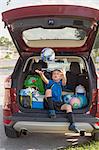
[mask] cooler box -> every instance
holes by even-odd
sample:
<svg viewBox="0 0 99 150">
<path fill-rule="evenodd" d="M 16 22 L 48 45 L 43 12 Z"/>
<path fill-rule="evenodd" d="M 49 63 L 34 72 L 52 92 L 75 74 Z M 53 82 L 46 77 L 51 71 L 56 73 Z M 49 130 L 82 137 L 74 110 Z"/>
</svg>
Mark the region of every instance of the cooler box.
<svg viewBox="0 0 99 150">
<path fill-rule="evenodd" d="M 43 101 L 44 97 L 44 95 L 40 95 L 38 96 L 35 97 L 37 98 L 33 97 L 32 100 L 31 108 L 40 109 L 44 109 Z"/>
</svg>

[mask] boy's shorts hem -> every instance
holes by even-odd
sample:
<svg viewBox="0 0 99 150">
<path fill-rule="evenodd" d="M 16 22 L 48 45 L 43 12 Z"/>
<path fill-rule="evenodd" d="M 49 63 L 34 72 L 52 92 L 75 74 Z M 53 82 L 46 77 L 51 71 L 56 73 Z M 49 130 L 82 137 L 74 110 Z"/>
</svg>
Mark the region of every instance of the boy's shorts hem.
<svg viewBox="0 0 99 150">
<path fill-rule="evenodd" d="M 53 101 L 53 105 L 55 110 L 60 111 L 61 110 L 61 106 L 65 104 L 65 103 L 60 101 L 60 102 Z M 49 109 L 47 100 L 45 98 L 44 100 L 44 108 L 48 110 Z"/>
</svg>

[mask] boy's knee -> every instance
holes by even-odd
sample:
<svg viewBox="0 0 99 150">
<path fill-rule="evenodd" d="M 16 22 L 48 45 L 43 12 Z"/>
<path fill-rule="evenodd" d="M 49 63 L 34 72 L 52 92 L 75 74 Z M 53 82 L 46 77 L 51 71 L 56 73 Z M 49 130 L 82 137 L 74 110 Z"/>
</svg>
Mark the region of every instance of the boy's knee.
<svg viewBox="0 0 99 150">
<path fill-rule="evenodd" d="M 66 111 L 68 112 L 72 112 L 72 106 L 68 104 L 66 107 Z"/>
<path fill-rule="evenodd" d="M 64 104 L 61 108 L 61 110 L 66 110 L 68 112 L 72 112 L 72 106 L 68 104 Z"/>
<path fill-rule="evenodd" d="M 45 93 L 45 97 L 51 97 L 52 96 L 52 92 L 51 89 L 47 89 Z"/>
<path fill-rule="evenodd" d="M 68 104 L 66 104 L 66 105 L 68 109 L 72 109 L 72 106 Z"/>
</svg>

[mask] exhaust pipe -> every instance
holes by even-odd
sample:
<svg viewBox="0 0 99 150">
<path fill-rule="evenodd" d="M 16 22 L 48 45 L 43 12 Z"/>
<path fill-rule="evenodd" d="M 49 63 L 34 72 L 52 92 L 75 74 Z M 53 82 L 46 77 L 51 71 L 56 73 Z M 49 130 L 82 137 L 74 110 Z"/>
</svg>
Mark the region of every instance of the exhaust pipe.
<svg viewBox="0 0 99 150">
<path fill-rule="evenodd" d="M 80 130 L 80 136 L 85 136 L 86 131 L 84 130 Z"/>
<path fill-rule="evenodd" d="M 21 132 L 23 135 L 27 135 L 27 131 L 28 132 L 26 129 L 22 129 Z"/>
</svg>

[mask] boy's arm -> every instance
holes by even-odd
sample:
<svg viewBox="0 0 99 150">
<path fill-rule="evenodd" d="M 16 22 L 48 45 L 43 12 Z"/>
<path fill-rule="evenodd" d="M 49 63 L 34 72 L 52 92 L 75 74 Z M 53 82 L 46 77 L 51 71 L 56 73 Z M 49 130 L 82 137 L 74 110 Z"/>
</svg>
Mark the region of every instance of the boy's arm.
<svg viewBox="0 0 99 150">
<path fill-rule="evenodd" d="M 37 72 L 40 76 L 42 80 L 43 80 L 45 84 L 49 84 L 49 80 L 47 79 L 42 71 L 36 70 L 34 71 Z"/>
<path fill-rule="evenodd" d="M 65 74 L 63 70 L 61 71 L 62 79 L 62 85 L 65 86 L 67 81 L 66 75 Z"/>
</svg>

